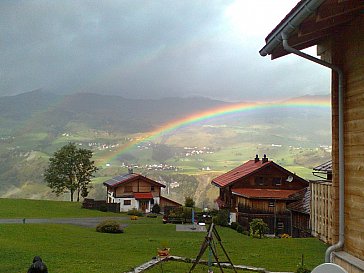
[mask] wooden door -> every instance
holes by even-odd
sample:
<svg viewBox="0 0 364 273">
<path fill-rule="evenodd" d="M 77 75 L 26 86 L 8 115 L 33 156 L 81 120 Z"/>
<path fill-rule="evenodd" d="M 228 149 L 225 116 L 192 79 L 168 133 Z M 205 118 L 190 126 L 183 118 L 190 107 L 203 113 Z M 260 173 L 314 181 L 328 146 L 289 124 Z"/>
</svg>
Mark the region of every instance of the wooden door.
<svg viewBox="0 0 364 273">
<path fill-rule="evenodd" d="M 146 212 L 149 206 L 149 200 L 140 200 L 140 209 L 144 212 Z"/>
</svg>

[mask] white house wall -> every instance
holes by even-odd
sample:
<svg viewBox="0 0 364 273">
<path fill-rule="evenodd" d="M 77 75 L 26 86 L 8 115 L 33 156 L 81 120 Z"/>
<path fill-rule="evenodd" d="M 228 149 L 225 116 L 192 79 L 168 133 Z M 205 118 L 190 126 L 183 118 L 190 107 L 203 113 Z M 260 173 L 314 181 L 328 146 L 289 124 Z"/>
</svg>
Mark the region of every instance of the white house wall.
<svg viewBox="0 0 364 273">
<path fill-rule="evenodd" d="M 139 201 L 134 198 L 129 197 L 123 198 L 114 198 L 112 192 L 108 192 L 108 200 L 111 200 L 110 204 L 111 203 L 120 203 L 120 212 L 126 212 L 132 209 L 140 209 L 139 205 Z M 150 212 L 154 204 L 160 204 L 160 197 L 154 197 L 154 203 L 152 206 L 150 201 L 146 212 Z M 124 201 L 127 201 L 125 200 L 130 200 L 132 204 L 128 205 L 124 205 Z"/>
</svg>

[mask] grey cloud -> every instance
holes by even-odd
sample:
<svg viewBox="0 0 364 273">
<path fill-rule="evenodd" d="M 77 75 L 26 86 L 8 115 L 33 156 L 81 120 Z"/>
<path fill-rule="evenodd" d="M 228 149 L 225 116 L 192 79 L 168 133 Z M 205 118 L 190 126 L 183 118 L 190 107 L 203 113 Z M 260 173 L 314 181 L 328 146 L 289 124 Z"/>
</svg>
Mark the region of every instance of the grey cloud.
<svg viewBox="0 0 364 273">
<path fill-rule="evenodd" d="M 244 41 L 237 41 L 226 29 L 223 12 L 230 1 L 207 1 L 0 1 L 0 95 L 9 95 L 40 88 L 54 92 L 70 93 L 75 92 L 91 92 L 117 94 L 127 97 L 144 98 L 198 95 L 231 100 L 249 100 L 276 98 L 278 91 L 281 97 L 292 96 L 292 88 L 297 96 L 313 91 L 304 89 L 306 78 L 312 81 L 311 89 L 317 89 L 324 93 L 328 93 L 328 84 L 315 81 L 307 72 L 307 64 L 301 61 L 293 61 L 298 74 L 303 76 L 295 79 L 291 61 L 273 61 L 259 56 L 258 51 L 263 44 L 263 37 L 259 40 L 248 39 Z M 313 74 L 325 76 L 321 68 L 312 68 Z"/>
</svg>

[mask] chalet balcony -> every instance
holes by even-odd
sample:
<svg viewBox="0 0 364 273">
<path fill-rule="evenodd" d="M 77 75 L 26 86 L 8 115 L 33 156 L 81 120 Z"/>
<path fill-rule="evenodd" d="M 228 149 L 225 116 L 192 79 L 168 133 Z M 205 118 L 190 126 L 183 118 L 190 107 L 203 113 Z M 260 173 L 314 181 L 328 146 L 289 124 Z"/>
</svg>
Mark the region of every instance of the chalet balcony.
<svg viewBox="0 0 364 273">
<path fill-rule="evenodd" d="M 284 214 L 289 213 L 285 211 L 283 212 L 279 212 L 275 210 L 275 207 L 269 207 L 268 209 L 264 210 L 265 209 L 260 209 L 243 206 L 238 206 L 238 211 L 239 213 L 254 214 L 261 214 L 274 215 L 275 213 Z"/>
</svg>

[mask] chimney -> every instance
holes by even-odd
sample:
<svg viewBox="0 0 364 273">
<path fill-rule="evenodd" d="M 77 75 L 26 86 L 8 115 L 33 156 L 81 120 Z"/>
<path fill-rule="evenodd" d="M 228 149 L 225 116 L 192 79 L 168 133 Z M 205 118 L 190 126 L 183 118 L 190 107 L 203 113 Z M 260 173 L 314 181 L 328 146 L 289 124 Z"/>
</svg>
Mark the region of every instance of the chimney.
<svg viewBox="0 0 364 273">
<path fill-rule="evenodd" d="M 266 155 L 265 153 L 262 159 L 262 163 L 264 163 L 268 162 L 268 157 L 267 159 Z"/>
<path fill-rule="evenodd" d="M 129 174 L 133 174 L 133 168 L 128 168 L 128 172 Z"/>
<path fill-rule="evenodd" d="M 255 163 L 259 162 L 260 158 L 259 160 L 258 154 L 256 154 L 255 160 L 254 158 Z"/>
</svg>

